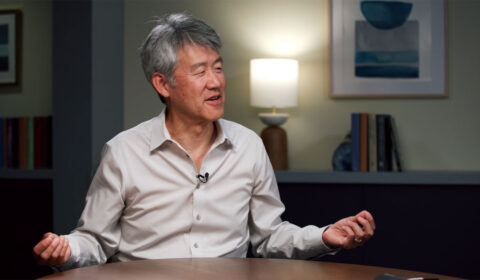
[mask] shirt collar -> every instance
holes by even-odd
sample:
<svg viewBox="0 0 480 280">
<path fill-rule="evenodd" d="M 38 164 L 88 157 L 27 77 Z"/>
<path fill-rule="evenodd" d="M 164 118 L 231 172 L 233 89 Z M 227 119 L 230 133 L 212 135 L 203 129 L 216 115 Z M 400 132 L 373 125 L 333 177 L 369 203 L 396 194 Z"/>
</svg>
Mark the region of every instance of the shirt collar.
<svg viewBox="0 0 480 280">
<path fill-rule="evenodd" d="M 166 106 L 159 115 L 152 120 L 153 123 L 152 126 L 150 145 L 150 152 L 161 146 L 167 142 L 173 142 L 169 132 L 166 126 L 165 120 L 166 114 Z M 217 137 L 212 146 L 215 147 L 223 144 L 228 145 L 234 148 L 231 136 L 229 133 L 228 129 L 222 119 L 220 119 L 214 122 L 217 129 Z"/>
</svg>

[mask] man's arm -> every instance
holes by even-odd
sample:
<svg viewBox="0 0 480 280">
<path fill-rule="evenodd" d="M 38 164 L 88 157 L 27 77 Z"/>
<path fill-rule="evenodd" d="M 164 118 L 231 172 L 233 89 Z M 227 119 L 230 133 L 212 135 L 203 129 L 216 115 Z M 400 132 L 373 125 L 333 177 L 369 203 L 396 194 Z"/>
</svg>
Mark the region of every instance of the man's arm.
<svg viewBox="0 0 480 280">
<path fill-rule="evenodd" d="M 280 217 L 284 210 L 284 206 L 280 199 L 278 188 L 274 173 L 264 147 L 256 142 L 256 153 L 258 157 L 254 167 L 254 187 L 250 204 L 250 218 L 249 225 L 254 254 L 270 257 L 308 259 L 335 252 L 342 248 L 349 249 L 363 244 L 372 236 L 375 226 L 372 215 L 365 210 L 354 216 L 345 218 L 332 225 L 319 228 L 315 226 L 308 226 L 301 228 L 286 221 L 282 222 Z"/>
<path fill-rule="evenodd" d="M 78 226 L 71 234 L 60 237 L 54 234 L 50 233 L 45 234 L 43 238 L 34 248 L 33 253 L 39 263 L 56 267 L 62 270 L 96 264 L 106 263 L 107 258 L 116 253 L 120 239 L 120 227 L 118 222 L 124 207 L 123 194 L 123 177 L 121 165 L 121 160 L 107 144 L 104 148 L 101 162 L 93 179 L 87 194 L 86 204 L 79 221 Z"/>
</svg>

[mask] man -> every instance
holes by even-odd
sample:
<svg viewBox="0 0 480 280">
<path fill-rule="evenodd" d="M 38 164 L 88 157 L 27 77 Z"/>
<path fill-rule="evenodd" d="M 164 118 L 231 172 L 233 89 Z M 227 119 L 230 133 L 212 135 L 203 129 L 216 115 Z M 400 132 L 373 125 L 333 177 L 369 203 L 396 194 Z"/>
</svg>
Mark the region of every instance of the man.
<svg viewBox="0 0 480 280">
<path fill-rule="evenodd" d="M 167 107 L 160 115 L 116 136 L 105 145 L 102 160 L 87 194 L 86 204 L 77 228 L 68 236 L 58 236 L 50 232 L 32 249 L 39 263 L 65 269 L 103 263 L 110 259 L 115 262 L 142 259 L 188 257 L 245 257 L 251 242 L 254 254 L 265 257 L 310 258 L 334 252 L 341 248 L 352 248 L 362 245 L 373 235 L 375 224 L 367 210 L 323 228 L 308 226 L 302 229 L 279 218 L 285 208 L 280 200 L 274 173 L 260 138 L 252 131 L 240 125 L 223 119 L 226 85 L 219 50 L 222 42 L 214 30 L 201 20 L 185 14 L 172 14 L 161 19 L 148 36 L 141 49 L 142 62 L 145 74 Z"/>
</svg>

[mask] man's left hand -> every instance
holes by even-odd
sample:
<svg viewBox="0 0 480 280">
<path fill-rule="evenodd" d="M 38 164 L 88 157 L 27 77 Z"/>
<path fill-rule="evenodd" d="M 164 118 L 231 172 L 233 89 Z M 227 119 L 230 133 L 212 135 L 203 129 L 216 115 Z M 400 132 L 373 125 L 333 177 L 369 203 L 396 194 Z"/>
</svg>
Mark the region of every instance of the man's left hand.
<svg viewBox="0 0 480 280">
<path fill-rule="evenodd" d="M 374 233 L 375 227 L 374 219 L 368 211 L 364 210 L 354 216 L 348 217 L 340 220 L 326 229 L 323 234 L 323 240 L 325 244 L 331 248 L 338 248 L 351 249 L 362 245 L 372 237 Z"/>
</svg>

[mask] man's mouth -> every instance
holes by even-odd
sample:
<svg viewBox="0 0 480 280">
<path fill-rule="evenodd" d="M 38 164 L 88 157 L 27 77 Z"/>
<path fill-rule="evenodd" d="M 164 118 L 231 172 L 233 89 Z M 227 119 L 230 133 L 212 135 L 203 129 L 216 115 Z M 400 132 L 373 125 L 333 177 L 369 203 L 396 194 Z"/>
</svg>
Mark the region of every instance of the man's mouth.
<svg viewBox="0 0 480 280">
<path fill-rule="evenodd" d="M 219 95 L 215 96 L 213 96 L 207 99 L 207 101 L 215 101 L 221 98 L 221 96 Z"/>
</svg>

